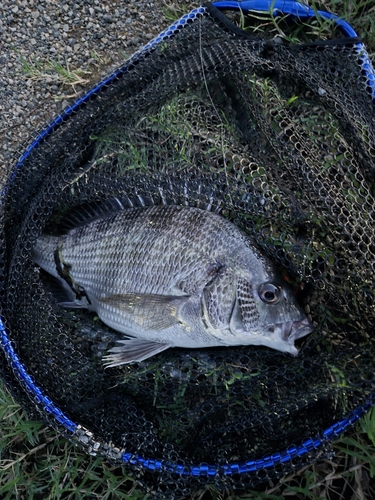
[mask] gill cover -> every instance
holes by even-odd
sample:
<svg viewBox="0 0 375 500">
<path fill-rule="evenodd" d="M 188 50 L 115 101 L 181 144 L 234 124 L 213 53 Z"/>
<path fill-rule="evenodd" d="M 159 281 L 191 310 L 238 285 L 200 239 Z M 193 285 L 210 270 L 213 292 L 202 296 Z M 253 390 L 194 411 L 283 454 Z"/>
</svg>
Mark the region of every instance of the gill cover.
<svg viewBox="0 0 375 500">
<path fill-rule="evenodd" d="M 223 330 L 227 330 L 229 327 L 232 313 L 236 298 L 236 278 L 231 270 L 223 265 L 217 272 L 213 279 L 204 287 L 202 297 L 202 320 L 206 327 L 218 331 Z"/>
<path fill-rule="evenodd" d="M 237 284 L 236 296 L 230 322 L 230 330 L 235 334 L 240 334 L 251 331 L 260 321 L 260 317 L 255 300 L 252 293 L 252 287 L 249 281 L 243 278 L 239 278 Z"/>
</svg>

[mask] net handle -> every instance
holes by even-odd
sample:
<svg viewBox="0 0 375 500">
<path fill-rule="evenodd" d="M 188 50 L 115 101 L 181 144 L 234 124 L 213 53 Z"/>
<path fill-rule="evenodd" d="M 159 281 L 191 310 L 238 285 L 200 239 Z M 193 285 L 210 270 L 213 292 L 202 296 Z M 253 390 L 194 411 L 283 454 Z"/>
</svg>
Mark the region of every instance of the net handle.
<svg viewBox="0 0 375 500">
<path fill-rule="evenodd" d="M 293 0 L 262 0 L 226 1 L 221 1 L 213 2 L 213 5 L 220 10 L 240 10 L 246 13 L 251 11 L 256 12 L 264 12 L 276 17 L 284 15 L 290 15 L 295 17 L 300 20 L 315 17 L 321 17 L 333 21 L 342 31 L 347 37 L 357 38 L 359 36 L 349 23 L 345 21 L 335 14 L 323 11 L 313 9 L 304 4 L 302 4 Z"/>
<path fill-rule="evenodd" d="M 240 1 L 224 0 L 211 3 L 213 6 L 220 10 L 230 10 L 241 11 L 245 13 L 252 12 L 258 12 L 267 13 L 274 17 L 279 17 L 283 15 L 289 15 L 295 17 L 296 21 L 310 19 L 319 17 L 334 22 L 340 30 L 346 37 L 355 39 L 359 37 L 353 27 L 346 21 L 335 14 L 319 10 L 315 10 L 306 5 L 293 0 L 246 0 Z M 368 89 L 375 103 L 375 72 L 364 44 L 356 41 L 355 46 L 360 56 L 360 64 L 367 82 Z"/>
</svg>

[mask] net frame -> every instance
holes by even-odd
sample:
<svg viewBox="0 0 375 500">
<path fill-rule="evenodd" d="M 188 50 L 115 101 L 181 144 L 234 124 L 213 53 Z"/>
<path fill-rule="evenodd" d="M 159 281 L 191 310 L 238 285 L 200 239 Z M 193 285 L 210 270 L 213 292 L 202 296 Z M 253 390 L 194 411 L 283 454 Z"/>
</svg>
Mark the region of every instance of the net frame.
<svg viewBox="0 0 375 500">
<path fill-rule="evenodd" d="M 331 442 L 354 425 L 375 404 L 375 394 L 371 395 L 366 403 L 352 411 L 344 418 L 333 423 L 318 436 L 306 440 L 299 446 L 292 446 L 262 458 L 230 463 L 225 465 L 203 464 L 186 465 L 134 454 L 121 450 L 104 442 L 90 431 L 72 420 L 48 397 L 44 394 L 43 389 L 36 384 L 21 361 L 6 329 L 4 322 L 0 319 L 0 344 L 10 369 L 22 389 L 32 401 L 42 415 L 47 415 L 55 420 L 62 433 L 74 441 L 80 443 L 89 454 L 95 456 L 102 456 L 113 462 L 118 463 L 137 470 L 141 469 L 153 472 L 167 471 L 182 476 L 197 478 L 214 478 L 218 476 L 231 476 L 252 473 L 262 469 L 270 470 L 281 464 L 291 464 L 294 459 L 303 458 L 312 453 L 317 456 Z M 248 12 L 252 11 L 268 13 L 272 11 L 273 16 L 290 15 L 298 21 L 320 16 L 334 22 L 346 37 L 353 39 L 359 58 L 360 66 L 359 71 L 365 74 L 368 85 L 375 99 L 375 73 L 365 47 L 352 27 L 337 16 L 323 11 L 316 11 L 295 1 L 246 0 L 242 2 L 225 1 L 212 3 L 218 10 L 230 10 Z M 190 22 L 200 16 L 204 16 L 208 7 L 203 5 L 182 17 L 132 56 L 125 64 L 91 89 L 71 106 L 68 107 L 38 134 L 34 140 L 26 149 L 14 167 L 9 183 L 1 194 L 2 199 L 14 177 L 32 151 L 90 100 L 96 98 L 104 88 L 135 65 L 164 40 L 173 36 Z"/>
</svg>

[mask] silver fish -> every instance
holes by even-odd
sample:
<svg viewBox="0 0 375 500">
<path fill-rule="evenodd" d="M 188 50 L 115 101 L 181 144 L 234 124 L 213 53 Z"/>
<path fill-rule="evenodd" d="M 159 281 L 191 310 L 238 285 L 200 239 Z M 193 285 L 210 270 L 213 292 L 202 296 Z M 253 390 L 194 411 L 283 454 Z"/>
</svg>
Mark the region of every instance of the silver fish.
<svg viewBox="0 0 375 500">
<path fill-rule="evenodd" d="M 62 285 L 71 293 L 73 302 L 96 312 L 104 323 L 126 336 L 104 359 L 108 367 L 144 360 L 171 347 L 200 348 L 215 346 L 261 345 L 298 355 L 293 341 L 312 332 L 312 326 L 297 303 L 290 288 L 276 274 L 270 262 L 256 249 L 247 235 L 231 222 L 212 212 L 190 207 L 172 206 L 152 206 L 154 207 L 127 208 L 85 223 L 61 236 L 42 235 L 37 241 L 33 251 L 33 261 L 46 271 L 60 280 Z"/>
</svg>

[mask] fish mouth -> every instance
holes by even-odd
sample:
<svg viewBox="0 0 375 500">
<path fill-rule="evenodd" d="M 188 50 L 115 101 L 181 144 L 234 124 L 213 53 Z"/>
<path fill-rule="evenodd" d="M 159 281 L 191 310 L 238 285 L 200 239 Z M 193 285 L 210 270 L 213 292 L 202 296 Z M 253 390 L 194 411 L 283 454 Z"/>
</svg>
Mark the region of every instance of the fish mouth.
<svg viewBox="0 0 375 500">
<path fill-rule="evenodd" d="M 280 329 L 282 339 L 287 342 L 291 343 L 298 339 L 307 335 L 312 332 L 314 328 L 312 323 L 306 318 L 298 321 L 285 322 L 287 323 L 274 325 Z"/>
</svg>

